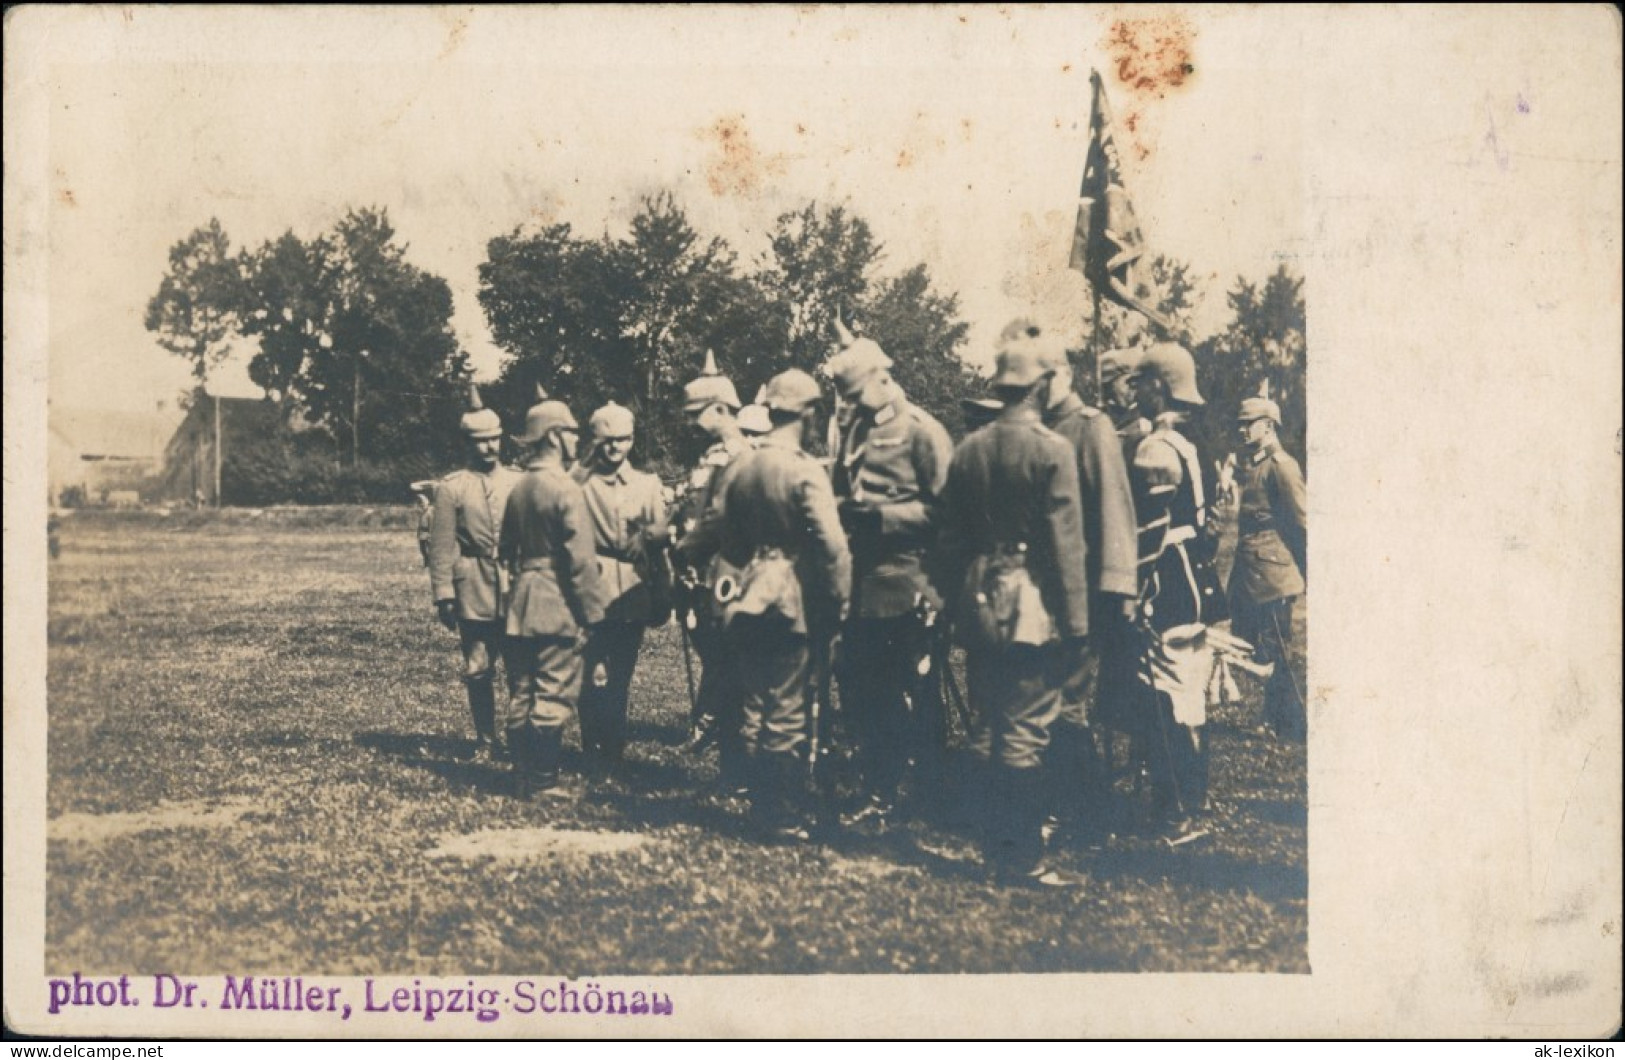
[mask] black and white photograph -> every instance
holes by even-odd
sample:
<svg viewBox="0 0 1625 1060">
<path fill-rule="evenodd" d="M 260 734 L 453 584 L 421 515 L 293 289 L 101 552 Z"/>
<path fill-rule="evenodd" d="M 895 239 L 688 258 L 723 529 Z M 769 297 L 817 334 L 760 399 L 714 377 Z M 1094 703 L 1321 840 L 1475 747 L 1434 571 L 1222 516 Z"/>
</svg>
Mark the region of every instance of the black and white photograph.
<svg viewBox="0 0 1625 1060">
<path fill-rule="evenodd" d="M 1609 1036 L 1620 1019 L 1619 38 L 1617 12 L 1231 7 L 182 8 L 92 6 L 7 13 L 6 304 L 6 1009 L 9 1028 L 38 1035 L 378 1037 L 971 1036 L 1168 1037 Z"/>
</svg>

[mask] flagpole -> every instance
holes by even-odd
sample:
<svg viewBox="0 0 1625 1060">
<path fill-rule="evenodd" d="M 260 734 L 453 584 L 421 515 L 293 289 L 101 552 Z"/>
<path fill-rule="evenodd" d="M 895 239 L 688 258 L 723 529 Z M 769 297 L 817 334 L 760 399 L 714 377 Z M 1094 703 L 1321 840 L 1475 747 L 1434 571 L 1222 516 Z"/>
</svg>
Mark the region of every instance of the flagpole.
<svg viewBox="0 0 1625 1060">
<path fill-rule="evenodd" d="M 1091 288 L 1093 300 L 1092 349 L 1096 387 L 1094 405 L 1103 406 L 1105 402 L 1103 383 L 1100 317 L 1102 309 L 1101 293 L 1098 284 L 1091 283 Z"/>
</svg>

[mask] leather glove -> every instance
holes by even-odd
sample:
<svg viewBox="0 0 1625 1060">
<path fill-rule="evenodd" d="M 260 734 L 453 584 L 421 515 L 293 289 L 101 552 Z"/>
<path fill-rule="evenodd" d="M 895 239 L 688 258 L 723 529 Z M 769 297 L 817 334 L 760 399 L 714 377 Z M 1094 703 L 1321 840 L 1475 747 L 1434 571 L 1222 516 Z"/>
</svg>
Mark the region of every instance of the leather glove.
<svg viewBox="0 0 1625 1060">
<path fill-rule="evenodd" d="M 438 601 L 436 604 L 438 621 L 448 630 L 455 630 L 457 626 L 456 600 L 447 599 Z"/>
</svg>

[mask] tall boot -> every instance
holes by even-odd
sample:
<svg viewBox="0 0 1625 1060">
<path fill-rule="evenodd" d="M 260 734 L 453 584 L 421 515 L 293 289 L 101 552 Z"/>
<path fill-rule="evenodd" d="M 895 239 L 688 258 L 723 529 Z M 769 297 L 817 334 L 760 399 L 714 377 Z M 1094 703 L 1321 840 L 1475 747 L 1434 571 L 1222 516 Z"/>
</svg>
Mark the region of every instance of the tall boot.
<svg viewBox="0 0 1625 1060">
<path fill-rule="evenodd" d="M 563 729 L 559 727 L 531 728 L 531 737 L 535 750 L 532 772 L 534 792 L 540 794 L 556 793 L 560 787 L 560 768 L 562 760 Z"/>
<path fill-rule="evenodd" d="M 496 747 L 496 702 L 492 678 L 488 674 L 481 677 L 472 677 L 467 680 L 466 690 L 476 734 L 476 741 L 472 756 L 475 763 L 488 764 L 493 761 Z"/>
</svg>

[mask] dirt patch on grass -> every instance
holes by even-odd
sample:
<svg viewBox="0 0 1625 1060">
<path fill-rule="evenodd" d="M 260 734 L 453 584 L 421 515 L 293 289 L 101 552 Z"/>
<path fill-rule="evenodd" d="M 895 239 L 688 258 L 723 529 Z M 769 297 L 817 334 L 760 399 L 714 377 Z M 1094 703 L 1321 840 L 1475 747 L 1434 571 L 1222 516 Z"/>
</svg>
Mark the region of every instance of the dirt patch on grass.
<svg viewBox="0 0 1625 1060">
<path fill-rule="evenodd" d="M 487 858 L 502 861 L 524 861 L 558 858 L 590 858 L 620 853 L 638 848 L 647 842 L 647 837 L 637 833 L 550 829 L 546 828 L 488 829 L 472 834 L 447 837 L 428 855 L 433 858 L 453 858 L 467 861 Z"/>
<path fill-rule="evenodd" d="M 260 808 L 256 800 L 243 798 L 223 801 L 201 800 L 163 804 L 149 811 L 99 814 L 71 812 L 48 821 L 47 835 L 50 840 L 95 843 L 122 836 L 145 832 L 179 829 L 212 829 L 230 827 L 246 814 Z"/>
</svg>

